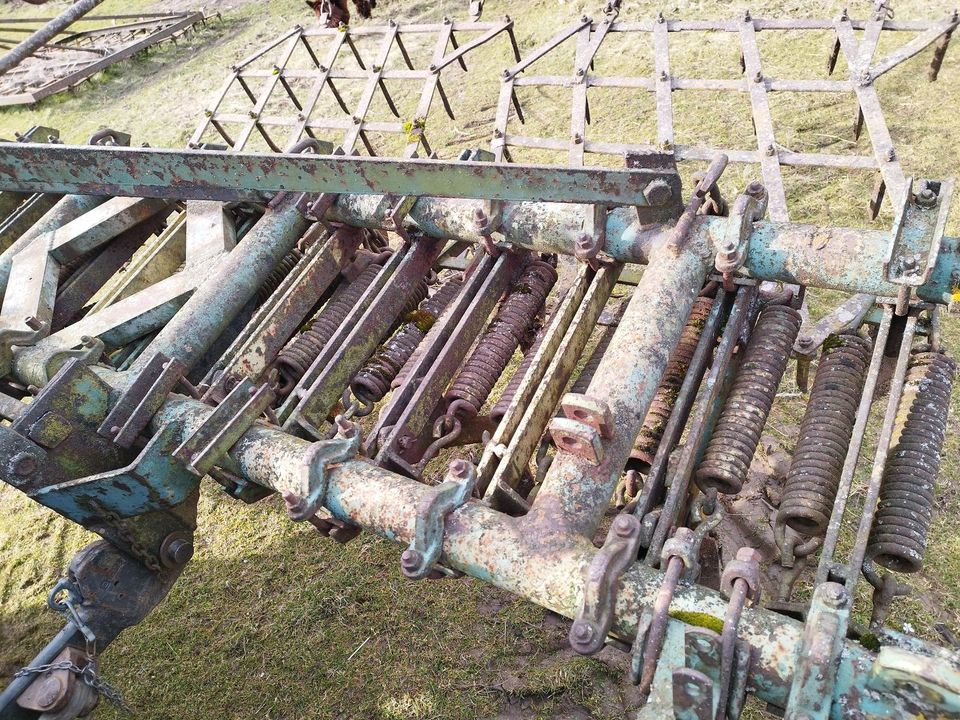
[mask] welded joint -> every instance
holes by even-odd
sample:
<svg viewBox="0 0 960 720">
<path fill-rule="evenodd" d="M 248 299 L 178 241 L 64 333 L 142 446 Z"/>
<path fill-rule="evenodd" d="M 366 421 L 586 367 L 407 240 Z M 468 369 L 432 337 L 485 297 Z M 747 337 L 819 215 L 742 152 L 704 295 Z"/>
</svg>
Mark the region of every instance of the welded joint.
<svg viewBox="0 0 960 720">
<path fill-rule="evenodd" d="M 355 459 L 358 455 L 361 436 L 357 424 L 337 418 L 338 432 L 337 437 L 315 442 L 311 445 L 304 458 L 297 481 L 298 492 L 284 492 L 284 499 L 287 505 L 287 513 L 291 520 L 299 522 L 311 519 L 324 504 L 329 484 L 329 471 L 337 465 Z"/>
<path fill-rule="evenodd" d="M 594 557 L 585 572 L 583 599 L 578 614 L 571 627 L 569 639 L 572 648 L 580 654 L 589 655 L 596 653 L 602 648 L 614 620 L 617 591 L 621 577 L 627 568 L 636 561 L 640 546 L 641 520 L 632 514 L 620 514 L 612 522 L 603 545 Z"/>
<path fill-rule="evenodd" d="M 405 243 L 410 243 L 410 236 L 403 224 L 418 199 L 416 196 L 404 196 L 398 197 L 388 195 L 387 199 L 390 203 L 390 207 L 384 219 L 384 225 L 386 229 L 392 231 L 402 238 Z"/>
<path fill-rule="evenodd" d="M 600 397 L 577 393 L 566 393 L 561 401 L 561 407 L 566 418 L 584 423 L 595 429 L 601 437 L 606 439 L 612 437 L 613 423 L 612 414 L 607 402 Z"/>
<path fill-rule="evenodd" d="M 401 570 L 407 578 L 417 580 L 427 577 L 433 569 L 441 554 L 444 534 L 446 517 L 455 510 L 464 505 L 472 495 L 476 485 L 477 475 L 475 466 L 467 461 L 459 459 L 451 462 L 444 481 L 431 489 L 420 501 L 416 513 L 413 537 L 408 547 L 401 555 Z"/>
<path fill-rule="evenodd" d="M 276 394 L 267 383 L 258 387 L 245 377 L 224 399 L 190 436 L 174 451 L 173 456 L 197 476 L 203 476 L 223 459 L 230 449 L 273 403 Z"/>
<path fill-rule="evenodd" d="M 954 665 L 939 658 L 930 657 L 892 646 L 884 646 L 880 650 L 871 668 L 867 686 L 874 690 L 899 696 L 930 713 L 945 717 L 955 717 L 960 715 L 960 670 Z"/>
<path fill-rule="evenodd" d="M 117 401 L 97 430 L 98 435 L 112 439 L 120 447 L 131 447 L 134 441 L 146 427 L 186 372 L 186 367 L 176 359 L 171 359 L 158 352 L 147 363 Z"/>
<path fill-rule="evenodd" d="M 796 666 L 784 716 L 785 720 L 828 720 L 833 702 L 833 695 L 847 628 L 851 603 L 849 593 L 842 584 L 826 582 L 816 586 L 796 656 Z"/>
</svg>

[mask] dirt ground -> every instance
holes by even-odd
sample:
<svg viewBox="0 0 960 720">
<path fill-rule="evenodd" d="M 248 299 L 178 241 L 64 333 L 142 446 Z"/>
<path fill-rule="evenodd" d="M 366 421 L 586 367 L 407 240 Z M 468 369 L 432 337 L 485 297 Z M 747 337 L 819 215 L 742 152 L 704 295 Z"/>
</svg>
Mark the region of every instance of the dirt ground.
<svg viewBox="0 0 960 720">
<path fill-rule="evenodd" d="M 142 718 L 384 718 L 626 718 L 636 711 L 636 694 L 625 680 L 626 656 L 608 648 L 593 659 L 576 656 L 568 649 L 566 620 L 470 578 L 412 584 L 400 575 L 397 548 L 366 534 L 344 547 L 323 539 L 310 528 L 290 523 L 275 498 L 246 507 L 208 484 L 201 498 L 197 554 L 168 598 L 143 624 L 124 633 L 104 656 L 102 670 Z M 314 21 L 303 1 L 250 2 L 242 0 L 106 0 L 99 12 L 164 12 L 202 7 L 221 16 L 185 38 L 111 69 L 75 89 L 32 106 L 0 110 L 0 137 L 39 124 L 57 127 L 67 142 L 81 142 L 103 125 L 125 130 L 155 147 L 183 147 L 233 64 L 296 24 Z M 0 675 L 6 677 L 29 659 L 58 628 L 59 619 L 45 609 L 45 595 L 77 551 L 94 537 L 6 487 L 0 487 Z M 878 85 L 899 156 L 908 174 L 935 178 L 957 174 L 960 159 L 960 47 L 950 47 L 938 84 L 925 82 L 927 54 L 886 75 Z M 960 544 L 954 523 L 960 509 L 957 420 L 960 403 L 955 392 L 929 555 L 937 560 L 911 580 L 917 592 L 896 605 L 890 624 L 942 643 L 960 634 Z M 452 67 L 445 85 L 458 117 L 431 125 L 431 140 L 441 157 L 455 157 L 462 148 L 489 144 L 501 69 L 512 61 L 504 43 L 468 55 L 469 74 Z M 808 94 L 770 96 L 779 142 L 792 150 L 868 153 L 866 138 L 852 139 L 853 102 Z M 836 225 L 890 227 L 889 206 L 872 226 L 863 211 L 874 179 L 869 174 L 789 171 L 785 174 L 792 219 Z M 753 136 L 742 98 L 674 93 L 678 140 L 738 144 Z M 484 20 L 508 13 L 515 19 L 519 46 L 526 53 L 585 12 L 599 18 L 604 3 L 542 0 L 519 3 L 487 0 Z M 649 93 L 592 95 L 593 137 L 650 140 L 653 130 Z M 738 77 L 737 50 L 723 38 L 705 36 L 672 55 L 673 71 L 689 77 Z M 830 40 L 824 35 L 805 45 L 768 43 L 760 48 L 773 76 L 822 77 Z M 767 427 L 763 463 L 772 472 L 782 453 L 792 449 L 803 408 L 790 368 L 781 390 L 783 396 Z M 528 113 L 524 134 L 564 137 L 569 128 L 568 99 L 550 91 L 531 91 L 522 98 Z M 739 17 L 747 5 L 709 0 L 688 3 L 626 2 L 621 19 L 644 19 L 662 11 L 669 17 Z M 466 0 L 380 0 L 373 23 L 392 17 L 422 21 L 466 17 Z M 754 16 L 832 17 L 842 9 L 840 3 L 767 0 L 749 5 Z M 596 60 L 603 72 L 642 75 L 652 71 L 650 47 L 620 47 Z M 940 18 L 953 8 L 949 2 L 897 2 L 896 19 Z M 54 1 L 40 8 L 17 2 L 0 4 L 0 18 L 59 13 L 68 3 Z M 724 175 L 723 190 L 730 197 L 757 175 L 757 168 L 737 166 Z M 944 342 L 955 353 L 960 346 L 960 324 L 951 316 L 944 324 Z M 814 317 L 840 299 L 836 293 L 817 293 L 810 306 Z M 862 494 L 872 455 L 865 452 L 854 489 Z M 867 592 L 861 587 L 856 620 L 866 620 Z M 558 162 L 563 159 L 530 152 L 517 160 Z M 869 3 L 851 3 L 851 16 L 865 16 Z M 543 72 L 569 72 L 570 51 L 563 62 Z M 857 517 L 845 522 L 845 549 Z M 700 167 L 693 162 L 682 167 L 686 178 Z M 960 232 L 955 211 L 947 232 Z M 119 716 L 112 708 L 102 708 L 100 718 Z"/>
</svg>

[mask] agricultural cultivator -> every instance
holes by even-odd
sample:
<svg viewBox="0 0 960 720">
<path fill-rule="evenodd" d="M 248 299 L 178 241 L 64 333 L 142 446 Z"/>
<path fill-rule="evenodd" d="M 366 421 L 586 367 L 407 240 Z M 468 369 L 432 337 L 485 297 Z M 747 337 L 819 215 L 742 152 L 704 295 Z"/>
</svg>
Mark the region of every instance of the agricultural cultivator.
<svg viewBox="0 0 960 720">
<path fill-rule="evenodd" d="M 48 598 L 66 626 L 0 694 L 0 718 L 74 718 L 88 713 L 100 696 L 123 703 L 98 674 L 98 654 L 161 601 L 192 557 L 201 479 L 246 504 L 279 493 L 290 517 L 342 543 L 367 530 L 403 545 L 399 570 L 412 581 L 472 575 L 572 619 L 570 645 L 584 655 L 611 645 L 631 655 L 629 678 L 645 699 L 641 717 L 737 718 L 750 694 L 790 718 L 957 717 L 960 712 L 960 660 L 955 653 L 883 627 L 886 615 L 924 559 L 956 362 L 941 348 L 940 315 L 960 277 L 960 241 L 945 234 L 953 181 L 905 177 L 880 108 L 873 80 L 933 45 L 928 78 L 935 81 L 958 17 L 923 23 L 893 21 L 881 5 L 868 19 L 683 21 L 621 19 L 615 2 L 597 19 L 585 17 L 524 56 L 509 21 L 296 29 L 234 68 L 185 150 L 133 147 L 124 132 L 103 129 L 84 146 L 63 145 L 47 127 L 0 146 L 1 253 L 0 259 L 0 479 L 103 538 L 80 552 Z M 438 160 L 427 138 L 433 108 L 455 115 L 442 77 L 487 43 L 501 43 L 516 63 L 503 71 L 492 145 Z M 876 173 L 870 214 L 890 203 L 892 227 L 871 230 L 791 223 L 780 169 L 791 164 Z M 768 96 L 777 92 L 849 93 L 856 97 L 855 134 L 868 133 L 873 154 L 842 156 L 788 151 L 776 143 Z M 675 143 L 672 93 L 700 88 L 748 96 L 757 144 L 751 151 Z M 779 32 L 831 31 L 830 71 L 843 55 L 848 78 L 790 81 L 764 75 L 756 36 Z M 791 358 L 808 401 L 788 469 L 767 496 L 751 469 Z M 592 141 L 588 89 L 644 88 L 656 97 L 655 145 Z M 670 72 L 669 36 L 689 31 L 731 33 L 741 43 L 743 76 L 733 80 L 682 78 Z M 524 85 L 570 89 L 570 133 L 563 139 L 522 136 Z M 646 76 L 608 78 L 591 67 L 603 40 L 621 33 L 651 36 L 656 67 Z M 728 163 L 755 163 L 760 177 L 725 199 L 717 184 Z M 806 289 L 834 289 L 850 296 L 815 323 L 805 313 Z M 576 45 L 571 74 L 533 76 L 538 61 L 567 47 Z M 388 85 L 418 83 L 421 93 L 413 117 L 401 118 Z M 861 576 L 874 587 L 869 628 L 850 620 Z M 568 161 L 558 166 L 517 163 L 520 148 L 561 151 Z M 434 39 L 430 63 L 420 68 L 408 52 L 411 34 Z M 904 32 L 914 38 L 886 57 L 874 58 L 879 38 Z M 696 181 L 683 188 L 677 161 L 701 161 Z M 588 167 L 586 154 L 616 156 L 618 167 Z M 853 480 L 859 460 L 873 465 L 862 493 Z M 361 35 L 380 43 L 373 59 L 357 51 Z M 873 442 L 866 428 L 875 403 L 883 416 Z M 341 88 L 348 80 L 364 87 L 355 105 Z M 854 539 L 841 543 L 843 520 L 858 527 Z M 371 117 L 376 97 L 394 117 Z M 384 151 L 384 137 L 400 141 L 399 152 Z"/>
</svg>

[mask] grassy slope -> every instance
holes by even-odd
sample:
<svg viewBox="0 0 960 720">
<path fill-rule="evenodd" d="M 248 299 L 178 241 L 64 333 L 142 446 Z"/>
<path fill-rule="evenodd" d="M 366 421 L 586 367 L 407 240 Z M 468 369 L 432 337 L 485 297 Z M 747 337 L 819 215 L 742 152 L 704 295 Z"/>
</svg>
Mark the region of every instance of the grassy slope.
<svg viewBox="0 0 960 720">
<path fill-rule="evenodd" d="M 251 717 L 323 717 L 442 718 L 563 713 L 569 716 L 621 717 L 630 695 L 622 688 L 619 659 L 583 660 L 562 652 L 564 630 L 535 607 L 468 579 L 411 585 L 399 576 L 396 548 L 366 536 L 343 548 L 287 521 L 274 500 L 247 508 L 208 488 L 201 502 L 199 552 L 169 597 L 145 624 L 124 634 L 104 657 L 104 673 L 121 687 L 144 718 Z M 72 93 L 50 98 L 35 107 L 0 111 L 0 136 L 40 123 L 59 127 L 68 142 L 79 142 L 103 124 L 123 129 L 156 146 L 182 146 L 229 66 L 297 22 L 309 21 L 300 0 L 284 0 L 223 8 L 223 19 L 187 39 L 111 70 Z M 0 489 L 0 670 L 4 674 L 26 661 L 56 628 L 58 620 L 43 608 L 45 593 L 89 535 L 7 489 Z M 919 58 L 879 83 L 892 131 L 908 173 L 933 176 L 955 173 L 960 164 L 957 80 L 960 76 L 960 56 L 955 47 L 947 57 L 940 84 L 927 85 Z M 925 572 L 919 584 L 934 604 L 911 600 L 898 606 L 897 616 L 928 636 L 939 618 L 960 632 L 960 546 L 950 521 L 960 509 L 955 406 L 931 551 L 936 572 Z M 470 83 L 453 73 L 445 83 L 460 120 L 431 127 L 431 139 L 446 158 L 462 146 L 487 144 L 498 84 L 494 75 L 507 61 L 500 47 L 471 62 Z M 850 142 L 851 99 L 773 96 L 771 102 L 781 144 L 796 149 L 863 153 L 867 146 Z M 793 219 L 863 225 L 863 209 L 872 177 L 787 173 Z M 750 131 L 748 109 L 742 100 L 675 93 L 678 141 L 744 142 Z M 522 48 L 532 48 L 582 11 L 598 13 L 600 4 L 551 0 L 512 3 L 487 1 L 487 17 L 506 10 L 514 16 Z M 598 92 L 592 99 L 595 138 L 651 138 L 649 96 Z M 704 36 L 702 43 L 672 50 L 673 69 L 687 76 L 733 77 L 736 72 L 736 47 L 728 41 Z M 768 76 L 818 76 L 829 45 L 825 36 L 802 51 L 761 39 Z M 569 114 L 560 95 L 529 93 L 527 133 L 566 135 Z M 624 17 L 649 17 L 661 9 L 670 16 L 728 17 L 739 9 L 708 0 L 689 10 L 650 2 L 625 2 Z M 642 44 L 610 49 L 598 58 L 598 72 L 645 72 L 651 51 Z M 462 16 L 465 2 L 407 3 L 380 1 L 379 20 L 395 13 L 410 17 Z M 775 0 L 751 5 L 755 16 L 791 13 L 822 17 L 837 12 L 840 6 Z M 897 4 L 897 18 L 934 16 L 949 8 L 916 1 Z M 167 2 L 106 0 L 103 12 L 163 9 Z M 730 195 L 757 171 L 733 166 L 724 178 Z M 799 404 L 783 408 L 770 425 L 773 433 L 799 418 Z M 949 347 L 960 348 L 960 329 L 952 320 L 944 325 Z M 5 12 L 36 14 L 28 5 Z M 850 13 L 862 16 L 866 4 L 858 3 Z"/>
</svg>

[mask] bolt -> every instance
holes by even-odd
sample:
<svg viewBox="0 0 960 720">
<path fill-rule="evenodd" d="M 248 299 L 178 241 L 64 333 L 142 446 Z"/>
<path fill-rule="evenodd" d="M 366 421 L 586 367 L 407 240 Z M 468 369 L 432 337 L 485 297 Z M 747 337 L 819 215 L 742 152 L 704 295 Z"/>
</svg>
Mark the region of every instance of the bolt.
<svg viewBox="0 0 960 720">
<path fill-rule="evenodd" d="M 431 73 L 433 73 L 437 72 L 437 67 L 435 64 L 431 64 L 428 69 Z"/>
<path fill-rule="evenodd" d="M 250 118 L 255 119 L 257 118 L 257 113 L 251 110 L 252 111 L 248 111 L 248 115 Z"/>
<path fill-rule="evenodd" d="M 45 677 L 40 681 L 38 694 L 36 696 L 36 701 L 39 706 L 43 708 L 49 708 L 55 705 L 61 698 L 63 694 L 63 688 L 61 679 L 51 674 Z"/>
<path fill-rule="evenodd" d="M 577 645 L 587 645 L 593 640 L 595 633 L 593 626 L 588 622 L 580 620 L 576 620 L 571 629 L 571 638 Z"/>
<path fill-rule="evenodd" d="M 753 197 L 762 197 L 765 192 L 763 184 L 759 181 L 754 180 L 747 187 L 745 193 Z"/>
<path fill-rule="evenodd" d="M 28 452 L 22 452 L 13 456 L 10 461 L 10 467 L 14 475 L 21 477 L 27 477 L 34 474 L 37 470 L 38 464 L 36 456 Z"/>
<path fill-rule="evenodd" d="M 813 345 L 813 338 L 808 335 L 804 335 L 799 338 L 798 341 L 799 346 L 804 348 L 808 348 Z"/>
<path fill-rule="evenodd" d="M 773 144 L 769 144 L 766 150 L 766 154 L 769 156 L 773 156 L 777 153 Z"/>
<path fill-rule="evenodd" d="M 184 539 L 177 539 L 170 543 L 165 553 L 166 558 L 172 565 L 179 566 L 185 565 L 193 556 L 194 552 L 194 547 L 192 543 Z"/>
<path fill-rule="evenodd" d="M 660 74 L 660 80 L 665 82 L 665 81 L 669 80 L 669 75 L 664 69 Z"/>
<path fill-rule="evenodd" d="M 401 567 L 408 572 L 412 572 L 418 568 L 422 559 L 421 555 L 417 550 L 409 549 L 404 550 L 401 556 Z"/>
<path fill-rule="evenodd" d="M 648 183 L 644 189 L 644 196 L 651 205 L 658 206 L 662 206 L 667 204 L 671 198 L 673 193 L 668 183 L 664 180 L 658 178 Z"/>
<path fill-rule="evenodd" d="M 758 71 L 757 71 L 754 77 L 754 81 L 755 83 L 759 83 L 763 81 L 763 77 L 762 72 Z"/>
<path fill-rule="evenodd" d="M 937 195 L 931 188 L 926 187 L 916 195 L 916 203 L 922 207 L 929 208 L 935 206 L 937 201 Z"/>
<path fill-rule="evenodd" d="M 741 547 L 737 552 L 736 556 L 737 560 L 753 564 L 754 563 L 759 564 L 762 558 L 760 552 L 754 548 L 748 547 Z"/>
<path fill-rule="evenodd" d="M 472 469 L 472 465 L 464 459 L 454 459 L 449 466 L 449 472 L 451 476 L 460 479 L 466 479 L 470 477 Z"/>
<path fill-rule="evenodd" d="M 394 27 L 397 25 L 396 21 L 392 18 L 388 20 L 388 24 L 390 27 Z"/>
<path fill-rule="evenodd" d="M 846 22 L 849 18 L 848 12 L 847 8 L 843 8 L 842 13 L 841 11 L 840 19 L 842 22 Z"/>
<path fill-rule="evenodd" d="M 573 139 L 575 144 L 580 144 L 583 142 L 583 138 L 581 134 L 579 133 L 575 133 Z"/>
<path fill-rule="evenodd" d="M 576 72 L 577 76 L 582 78 L 585 74 L 585 70 L 582 68 L 578 68 Z"/>
<path fill-rule="evenodd" d="M 656 19 L 657 24 L 661 24 L 665 22 L 665 18 L 662 12 L 658 12 L 657 18 Z"/>
<path fill-rule="evenodd" d="M 507 79 L 511 78 L 511 74 L 509 69 L 504 69 L 501 74 L 502 78 Z"/>
<path fill-rule="evenodd" d="M 319 69 L 322 73 L 326 73 L 328 70 L 329 69 L 325 66 L 321 64 L 319 67 Z"/>
<path fill-rule="evenodd" d="M 297 120 L 301 122 L 305 121 L 306 117 L 303 112 L 301 112 L 297 114 Z"/>
<path fill-rule="evenodd" d="M 749 22 L 753 19 L 749 10 L 745 10 L 743 16 L 743 21 L 745 22 Z"/>
<path fill-rule="evenodd" d="M 361 119 L 357 116 L 353 115 L 351 119 L 354 124 L 359 124 L 361 123 Z"/>
<path fill-rule="evenodd" d="M 39 331 L 44 327 L 44 322 L 33 316 L 27 316 L 24 321 L 25 323 L 30 329 Z"/>
<path fill-rule="evenodd" d="M 894 148 L 890 147 L 887 151 L 885 156 L 887 161 L 894 161 L 896 158 L 896 154 Z"/>
<path fill-rule="evenodd" d="M 282 496 L 287 510 L 288 514 L 298 514 L 304 509 L 305 503 L 305 499 L 289 491 L 284 491 Z"/>
<path fill-rule="evenodd" d="M 448 25 L 452 23 L 451 17 L 445 16 L 443 18 L 443 23 Z"/>
<path fill-rule="evenodd" d="M 635 523 L 631 520 L 632 516 L 620 515 L 614 519 L 612 526 L 616 535 L 622 538 L 628 538 L 634 535 L 636 527 Z"/>
<path fill-rule="evenodd" d="M 843 586 L 835 583 L 829 583 L 825 585 L 823 597 L 824 602 L 830 607 L 837 609 L 846 605 L 847 599 L 847 594 Z"/>
<path fill-rule="evenodd" d="M 584 23 L 591 22 L 591 18 L 590 17 L 586 15 L 582 15 L 581 18 L 581 22 Z"/>
</svg>

